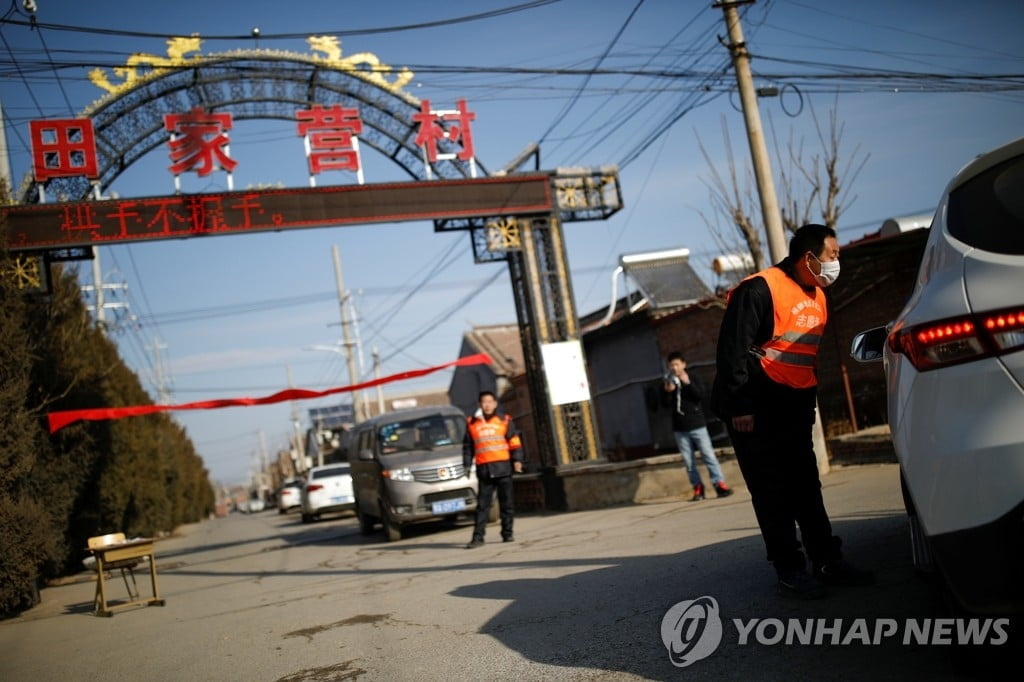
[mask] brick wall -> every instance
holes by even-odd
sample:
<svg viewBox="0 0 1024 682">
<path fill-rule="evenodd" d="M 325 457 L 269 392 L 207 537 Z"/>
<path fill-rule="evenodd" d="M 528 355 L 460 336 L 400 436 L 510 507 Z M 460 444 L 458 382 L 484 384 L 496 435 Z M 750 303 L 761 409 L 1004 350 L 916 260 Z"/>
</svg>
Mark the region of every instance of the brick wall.
<svg viewBox="0 0 1024 682">
<path fill-rule="evenodd" d="M 854 419 L 858 429 L 888 423 L 885 375 L 882 362 L 859 363 L 850 357 L 851 340 L 857 333 L 874 327 L 886 325 L 896 317 L 913 291 L 917 271 L 929 232 L 921 229 L 882 239 L 877 239 L 843 247 L 840 254 L 841 274 L 836 283 L 827 290 L 829 301 L 829 318 L 819 355 L 819 404 L 826 437 L 854 431 Z"/>
<path fill-rule="evenodd" d="M 841 255 L 842 271 L 838 282 L 828 290 L 830 315 L 819 357 L 819 403 L 825 435 L 829 438 L 852 431 L 851 406 L 859 429 L 887 423 L 885 379 L 881 363 L 860 364 L 848 357 L 853 335 L 861 331 L 888 323 L 897 315 L 912 292 L 918 266 L 928 235 L 928 230 L 917 230 L 892 237 L 843 246 Z M 710 390 L 714 380 L 717 339 L 724 311 L 724 299 L 714 299 L 667 314 L 641 312 L 653 335 L 662 358 L 674 349 L 682 352 L 687 359 L 689 368 L 706 386 L 705 407 L 712 436 L 718 438 L 725 430 L 709 408 Z M 540 460 L 525 373 L 512 379 L 513 390 L 501 406 L 512 416 L 523 433 L 529 471 L 540 470 Z M 612 447 L 605 453 L 611 460 L 628 460 L 653 454 L 653 447 Z M 660 423 L 658 415 L 652 415 L 644 405 L 636 404 L 636 419 L 651 419 L 652 429 Z M 597 333 L 616 333 L 614 324 Z M 595 377 L 591 381 L 596 385 L 601 382 Z"/>
</svg>

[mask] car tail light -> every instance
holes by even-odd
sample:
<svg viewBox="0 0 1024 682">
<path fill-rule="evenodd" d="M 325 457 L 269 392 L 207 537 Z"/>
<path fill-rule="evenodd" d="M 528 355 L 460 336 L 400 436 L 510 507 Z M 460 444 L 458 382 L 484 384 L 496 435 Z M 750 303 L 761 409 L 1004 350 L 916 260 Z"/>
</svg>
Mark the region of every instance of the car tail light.
<svg viewBox="0 0 1024 682">
<path fill-rule="evenodd" d="M 315 491 L 323 489 L 323 486 L 319 484 L 311 484 L 307 486 L 306 487 L 306 491 L 309 492 L 315 492 Z"/>
<path fill-rule="evenodd" d="M 940 320 L 894 331 L 889 337 L 891 351 L 904 354 L 920 372 L 992 356 L 1000 355 L 1024 348 L 1024 307 Z"/>
</svg>

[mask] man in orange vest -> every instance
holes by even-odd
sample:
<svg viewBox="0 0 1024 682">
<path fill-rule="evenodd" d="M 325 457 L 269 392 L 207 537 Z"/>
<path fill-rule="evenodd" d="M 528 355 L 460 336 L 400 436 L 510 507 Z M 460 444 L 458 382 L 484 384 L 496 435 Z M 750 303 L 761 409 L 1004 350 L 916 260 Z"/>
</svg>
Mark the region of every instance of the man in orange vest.
<svg viewBox="0 0 1024 682">
<path fill-rule="evenodd" d="M 839 250 L 835 230 L 823 225 L 809 224 L 797 229 L 790 242 L 788 256 L 777 265 L 747 277 L 730 293 L 717 345 L 717 370 L 712 397 L 714 409 L 727 426 L 742 474 L 747 484 L 770 562 L 777 571 L 779 592 L 784 596 L 807 599 L 826 596 L 826 585 L 859 585 L 873 583 L 873 573 L 856 568 L 842 558 L 839 538 L 834 535 L 824 506 L 811 432 L 815 420 L 818 348 L 828 316 L 824 288 L 832 284 L 839 275 Z M 813 568 L 808 574 L 796 527 Z"/>
<path fill-rule="evenodd" d="M 479 394 L 479 408 L 475 414 L 467 419 L 467 428 L 463 446 L 464 467 L 468 477 L 471 465 L 475 465 L 479 483 L 475 527 L 471 541 L 466 545 L 467 549 L 475 548 L 483 545 L 490 510 L 496 489 L 500 509 L 501 531 L 503 542 L 513 542 L 513 472 L 522 473 L 523 456 L 521 439 L 510 417 L 506 415 L 500 416 L 496 413 L 498 402 L 493 392 L 485 391 Z"/>
</svg>

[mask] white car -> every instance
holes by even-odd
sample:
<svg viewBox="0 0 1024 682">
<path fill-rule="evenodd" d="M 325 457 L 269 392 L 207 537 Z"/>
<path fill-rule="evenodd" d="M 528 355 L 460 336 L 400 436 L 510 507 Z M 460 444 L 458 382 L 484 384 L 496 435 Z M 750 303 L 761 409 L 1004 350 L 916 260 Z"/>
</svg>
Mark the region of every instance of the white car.
<svg viewBox="0 0 1024 682">
<path fill-rule="evenodd" d="M 303 523 L 309 523 L 320 518 L 322 514 L 353 510 L 355 503 L 349 463 L 335 463 L 311 468 L 307 473 L 306 481 L 301 491 L 301 518 Z"/>
<path fill-rule="evenodd" d="M 265 504 L 263 500 L 259 498 L 251 498 L 246 500 L 245 500 L 238 504 L 238 510 L 244 513 L 256 513 L 264 511 L 265 507 Z"/>
<path fill-rule="evenodd" d="M 299 479 L 292 479 L 284 482 L 277 492 L 277 507 L 280 514 L 284 514 L 292 509 L 300 507 L 301 501 L 301 490 L 303 485 L 303 481 Z"/>
<path fill-rule="evenodd" d="M 913 293 L 898 317 L 890 325 L 857 335 L 851 352 L 858 361 L 884 359 L 887 378 L 889 423 L 900 468 L 905 503 L 909 514 L 914 564 L 921 570 L 937 569 L 960 605 L 971 613 L 1024 613 L 1024 142 L 1024 137 L 974 159 L 952 179 L 938 203 Z"/>
</svg>

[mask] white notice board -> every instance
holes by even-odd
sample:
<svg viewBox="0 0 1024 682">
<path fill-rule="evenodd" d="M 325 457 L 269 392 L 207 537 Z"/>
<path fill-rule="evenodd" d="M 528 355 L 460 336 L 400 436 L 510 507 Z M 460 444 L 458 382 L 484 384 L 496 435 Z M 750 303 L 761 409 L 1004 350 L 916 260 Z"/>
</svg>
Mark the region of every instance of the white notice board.
<svg viewBox="0 0 1024 682">
<path fill-rule="evenodd" d="M 579 340 L 541 344 L 545 376 L 549 394 L 552 405 L 559 405 L 586 401 L 590 400 L 589 384 L 584 363 L 582 346 Z"/>
</svg>

